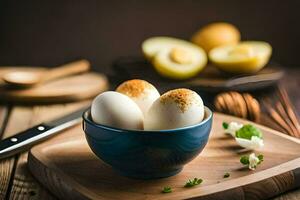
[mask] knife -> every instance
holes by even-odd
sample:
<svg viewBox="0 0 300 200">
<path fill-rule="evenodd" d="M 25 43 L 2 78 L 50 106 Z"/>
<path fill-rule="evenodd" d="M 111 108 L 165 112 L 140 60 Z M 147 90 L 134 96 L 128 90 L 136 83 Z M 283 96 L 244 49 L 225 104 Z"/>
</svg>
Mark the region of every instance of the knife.
<svg viewBox="0 0 300 200">
<path fill-rule="evenodd" d="M 81 122 L 81 117 L 84 111 L 88 110 L 88 107 L 84 107 L 72 113 L 51 121 L 42 123 L 38 125 L 26 130 L 19 133 L 15 135 L 0 141 L 0 159 L 13 155 L 22 151 L 30 147 L 38 142 L 43 140 L 58 133 L 63 130 L 73 126 Z"/>
</svg>

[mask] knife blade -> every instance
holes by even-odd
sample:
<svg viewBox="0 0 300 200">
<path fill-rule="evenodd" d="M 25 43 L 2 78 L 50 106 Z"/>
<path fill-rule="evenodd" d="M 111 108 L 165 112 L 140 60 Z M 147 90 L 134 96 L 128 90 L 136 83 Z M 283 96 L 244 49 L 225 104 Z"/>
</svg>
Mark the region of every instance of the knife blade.
<svg viewBox="0 0 300 200">
<path fill-rule="evenodd" d="M 42 123 L 5 139 L 0 142 L 0 159 L 10 156 L 20 152 L 43 140 L 58 133 L 63 130 L 73 126 L 81 122 L 81 117 L 84 111 L 88 110 L 88 107 L 84 107 L 72 113 L 51 121 Z"/>
</svg>

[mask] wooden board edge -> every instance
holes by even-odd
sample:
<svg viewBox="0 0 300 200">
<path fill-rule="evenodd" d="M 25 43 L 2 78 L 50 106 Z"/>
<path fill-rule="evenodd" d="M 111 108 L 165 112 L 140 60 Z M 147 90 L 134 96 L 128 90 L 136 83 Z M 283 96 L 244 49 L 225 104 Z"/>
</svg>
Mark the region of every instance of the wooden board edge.
<svg viewBox="0 0 300 200">
<path fill-rule="evenodd" d="M 109 81 L 107 77 L 103 74 L 96 74 L 100 77 L 101 75 L 102 80 L 102 84 L 103 85 L 99 84 L 99 87 L 94 89 L 94 91 L 87 93 L 82 93 L 79 97 L 77 94 L 69 95 L 71 94 L 65 95 L 60 95 L 59 97 L 55 96 L 38 96 L 40 97 L 32 96 L 28 95 L 26 96 L 15 94 L 12 97 L 9 93 L 7 94 L 3 94 L 2 99 L 1 97 L 0 102 L 6 103 L 7 102 L 11 102 L 19 104 L 31 104 L 38 103 L 45 104 L 49 103 L 53 104 L 58 103 L 70 103 L 78 101 L 86 100 L 92 98 L 96 96 L 100 93 L 109 89 Z"/>
<path fill-rule="evenodd" d="M 293 179 L 288 180 L 294 182 L 291 184 L 278 190 L 278 192 L 274 191 L 272 192 L 276 195 L 280 194 L 284 192 L 295 188 L 300 187 L 300 157 L 293 160 L 289 161 L 268 169 L 252 174 L 238 178 L 222 182 L 218 184 L 218 189 L 216 189 L 216 185 L 210 185 L 196 188 L 179 193 L 176 193 L 165 196 L 162 195 L 161 199 L 177 198 L 182 199 L 186 199 L 186 195 L 191 199 L 200 197 L 204 199 L 212 195 L 217 195 L 217 194 L 225 191 L 228 195 L 232 192 L 227 191 L 245 191 L 252 188 L 259 186 L 263 188 L 264 184 L 270 182 L 274 182 L 273 179 L 277 181 L 287 176 L 286 173 L 293 173 Z M 59 180 L 68 180 L 68 183 L 71 183 L 67 189 L 67 191 L 71 190 L 70 195 L 76 197 L 82 193 L 89 193 L 88 198 L 100 198 L 97 194 L 92 193 L 85 188 L 80 185 L 73 180 L 63 174 L 60 169 L 48 162 L 47 163 L 48 158 L 44 155 L 35 150 L 38 146 L 31 148 L 28 157 L 28 164 L 30 170 L 34 175 L 37 179 L 41 176 L 35 171 L 39 171 L 44 173 L 51 179 L 52 176 Z M 248 121 L 248 122 L 256 125 L 260 128 L 269 130 L 275 134 L 297 143 L 300 144 L 300 140 L 284 134 L 277 131 L 256 123 Z M 54 187 L 55 185 L 50 186 L 48 181 L 44 180 L 43 181 L 39 180 L 51 191 L 55 194 L 60 193 Z M 61 184 L 64 181 L 59 181 L 58 188 L 63 187 Z M 79 191 L 75 192 L 74 188 L 79 188 Z M 214 114 L 228 116 L 224 114 L 218 113 Z M 52 170 L 46 168 L 43 166 L 47 166 L 52 169 Z M 35 156 L 39 157 L 40 161 L 36 159 Z M 239 182 L 241 186 L 236 187 Z M 54 184 L 53 179 L 50 184 Z M 239 120 L 241 120 L 237 117 L 233 117 Z M 56 177 L 58 173 L 60 178 Z M 199 191 L 202 194 L 199 197 Z M 55 173 L 51 171 L 55 170 Z M 65 190 L 63 190 L 65 195 Z"/>
<path fill-rule="evenodd" d="M 28 154 L 28 162 L 27 164 L 30 171 L 35 178 L 43 185 L 50 190 L 52 194 L 61 199 L 67 198 L 65 197 L 67 196 L 72 198 L 70 199 L 97 199 L 101 200 L 98 195 L 94 194 L 91 194 L 91 192 L 86 190 L 83 188 L 73 180 L 61 173 L 59 169 L 58 169 L 54 166 L 50 164 L 49 163 L 48 168 L 39 160 L 34 157 L 31 150 L 30 150 Z M 47 177 L 47 181 L 46 179 L 41 179 L 38 177 Z M 69 184 L 64 184 L 65 179 L 66 180 L 67 180 Z M 85 194 L 89 194 L 89 196 L 85 196 L 81 195 L 84 193 Z M 79 191 L 78 191 L 73 188 L 79 188 Z M 49 165 L 50 166 L 52 170 L 49 169 Z M 52 171 L 55 170 L 55 173 Z M 102 199 L 105 200 L 105 198 Z"/>
<path fill-rule="evenodd" d="M 300 166 L 290 171 L 284 172 L 272 177 L 263 178 L 257 182 L 255 179 L 252 183 L 246 184 L 245 180 L 244 185 L 237 187 L 228 188 L 215 192 L 211 192 L 207 194 L 199 196 L 198 192 L 204 189 L 200 187 L 195 190 L 188 190 L 184 193 L 190 193 L 188 199 L 198 199 L 200 196 L 202 200 L 211 199 L 252 199 L 256 197 L 251 196 L 257 193 L 251 191 L 259 190 L 264 196 L 259 196 L 259 199 L 268 199 L 293 189 L 300 187 Z M 29 169 L 33 175 L 35 177 L 56 196 L 59 198 L 64 198 L 68 196 L 75 199 L 99 199 L 99 196 L 90 192 L 83 188 L 73 180 L 61 173 L 60 170 L 48 163 L 46 164 L 51 167 L 46 168 L 43 159 L 37 160 L 33 154 L 38 153 L 30 151 L 28 155 L 28 165 Z M 160 199 L 167 199 L 171 198 L 186 199 L 186 194 L 182 194 L 176 193 L 176 196 L 162 195 Z M 266 185 L 272 186 L 268 188 L 272 191 L 266 191 Z M 43 179 L 39 179 L 39 177 L 47 177 L 47 180 Z M 62 183 L 66 180 L 69 184 L 67 185 Z M 227 180 L 221 185 L 228 184 Z M 220 185 L 219 184 L 219 188 L 225 188 Z M 299 164 L 300 159 L 296 159 Z M 83 196 L 82 194 L 86 194 L 88 196 Z M 105 200 L 105 197 L 101 198 Z M 236 196 L 231 196 L 234 194 Z M 77 188 L 78 190 L 74 189 Z"/>
<path fill-rule="evenodd" d="M 217 193 L 213 193 L 203 197 L 204 198 L 200 198 L 204 200 L 219 199 L 257 199 L 269 199 L 288 191 L 295 189 L 300 187 L 300 168 L 295 169 L 289 172 L 283 173 L 276 176 L 265 179 L 258 182 L 253 183 L 235 188 L 223 191 Z M 191 200 L 199 198 L 197 197 L 193 198 L 188 198 Z M 267 185 L 270 186 L 267 190 Z M 258 195 L 262 194 L 265 196 Z"/>
</svg>

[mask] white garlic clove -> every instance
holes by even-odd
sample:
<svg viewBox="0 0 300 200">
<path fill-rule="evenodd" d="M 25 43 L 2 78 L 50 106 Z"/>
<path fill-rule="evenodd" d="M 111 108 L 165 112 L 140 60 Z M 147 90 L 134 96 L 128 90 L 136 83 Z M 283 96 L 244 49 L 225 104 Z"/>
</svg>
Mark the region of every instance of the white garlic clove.
<svg viewBox="0 0 300 200">
<path fill-rule="evenodd" d="M 228 128 L 226 130 L 225 128 L 225 133 L 228 134 L 229 134 L 233 137 L 235 137 L 235 135 L 236 131 L 243 127 L 243 124 L 242 124 L 235 122 L 231 122 L 228 124 Z"/>
<path fill-rule="evenodd" d="M 256 136 L 252 136 L 251 139 L 251 140 L 241 138 L 237 138 L 237 136 L 235 139 L 238 144 L 242 147 L 253 150 L 256 149 L 262 148 L 264 146 L 263 139 L 260 138 Z"/>
<path fill-rule="evenodd" d="M 260 161 L 259 158 L 254 154 L 256 153 L 251 153 L 249 156 L 249 169 L 251 170 L 255 170 Z"/>
</svg>

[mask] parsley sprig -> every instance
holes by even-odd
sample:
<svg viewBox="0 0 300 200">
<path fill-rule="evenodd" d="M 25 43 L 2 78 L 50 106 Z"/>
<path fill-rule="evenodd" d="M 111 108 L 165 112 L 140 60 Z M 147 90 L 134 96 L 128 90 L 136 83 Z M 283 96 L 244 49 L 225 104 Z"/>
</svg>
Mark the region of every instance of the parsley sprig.
<svg viewBox="0 0 300 200">
<path fill-rule="evenodd" d="M 240 158 L 240 162 L 244 165 L 249 165 L 250 164 L 249 159 L 249 155 L 245 155 Z M 261 164 L 261 162 L 262 162 L 264 157 L 263 156 L 262 154 L 258 155 L 257 157 L 259 160 L 260 161 L 256 164 Z"/>
<path fill-rule="evenodd" d="M 250 163 L 250 157 L 249 155 L 245 155 L 240 158 L 240 162 L 244 165 L 248 166 L 249 168 L 249 169 L 253 170 L 256 169 L 257 166 L 262 163 L 264 159 L 263 154 L 262 156 L 261 154 L 257 156 L 258 161 L 253 163 Z"/>
<path fill-rule="evenodd" d="M 243 126 L 243 127 L 236 131 L 236 137 L 246 139 L 251 140 L 252 137 L 255 136 L 261 139 L 263 138 L 263 134 L 262 133 L 259 129 L 254 126 L 250 124 L 247 124 Z"/>
<path fill-rule="evenodd" d="M 227 122 L 223 122 L 222 125 L 224 129 L 228 129 L 229 125 Z"/>
<path fill-rule="evenodd" d="M 171 193 L 172 192 L 172 188 L 168 186 L 167 186 L 162 189 L 162 193 Z"/>
<path fill-rule="evenodd" d="M 193 187 L 202 183 L 204 181 L 201 179 L 195 178 L 191 180 L 188 180 L 188 182 L 185 182 L 187 183 L 183 186 L 188 188 L 190 187 Z"/>
<path fill-rule="evenodd" d="M 223 177 L 223 178 L 227 178 L 230 177 L 230 173 L 226 172 Z"/>
</svg>

